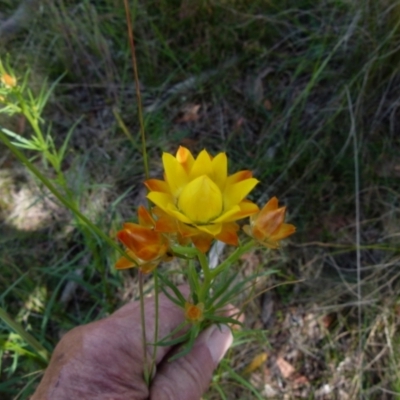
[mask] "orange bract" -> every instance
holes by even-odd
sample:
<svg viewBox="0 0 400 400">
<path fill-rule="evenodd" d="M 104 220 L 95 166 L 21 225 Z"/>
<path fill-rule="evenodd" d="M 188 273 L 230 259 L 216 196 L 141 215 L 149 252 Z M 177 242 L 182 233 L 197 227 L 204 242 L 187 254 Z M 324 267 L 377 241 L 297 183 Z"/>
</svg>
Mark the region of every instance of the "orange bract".
<svg viewBox="0 0 400 400">
<path fill-rule="evenodd" d="M 178 150 L 175 157 L 168 153 L 163 153 L 164 180 L 151 179 L 146 181 L 145 184 L 149 190 L 148 198 L 152 201 L 163 214 L 156 223 L 156 230 L 167 232 L 177 231 L 182 237 L 189 237 L 200 251 L 204 252 L 209 249 L 211 241 L 215 238 L 229 244 L 237 245 L 238 241 L 237 234 L 238 227 L 235 221 L 251 215 L 259 211 L 258 206 L 245 198 L 258 182 L 252 175 L 251 171 L 241 171 L 230 176 L 227 175 L 228 161 L 225 152 L 213 157 L 204 149 L 195 159 L 189 150 L 181 146 Z"/>
<path fill-rule="evenodd" d="M 284 223 L 286 207 L 278 208 L 278 199 L 274 196 L 262 209 L 260 212 L 250 217 L 250 224 L 243 227 L 244 230 L 247 234 L 255 239 L 265 246 L 273 249 L 279 247 L 279 241 L 293 234 L 296 229 L 294 225 Z"/>
<path fill-rule="evenodd" d="M 142 206 L 138 210 L 139 224 L 131 223 L 125 223 L 122 230 L 117 233 L 117 237 L 124 245 L 127 249 L 126 251 L 131 260 L 125 257 L 121 257 L 115 265 L 116 269 L 125 269 L 138 266 L 143 273 L 151 272 L 158 264 L 161 261 L 168 258 L 167 253 L 169 246 L 167 239 L 161 233 L 154 230 L 155 222 L 149 212 Z"/>
</svg>

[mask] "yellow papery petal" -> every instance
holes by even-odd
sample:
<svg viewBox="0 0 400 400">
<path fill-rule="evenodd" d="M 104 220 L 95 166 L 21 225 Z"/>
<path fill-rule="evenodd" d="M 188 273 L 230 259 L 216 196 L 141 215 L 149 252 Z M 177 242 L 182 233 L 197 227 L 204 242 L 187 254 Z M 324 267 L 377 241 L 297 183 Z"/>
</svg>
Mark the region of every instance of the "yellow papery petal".
<svg viewBox="0 0 400 400">
<path fill-rule="evenodd" d="M 168 204 L 173 204 L 174 200 L 172 196 L 168 194 L 159 192 L 150 192 L 147 196 L 147 198 L 163 210 L 166 211 L 168 207 Z"/>
<path fill-rule="evenodd" d="M 248 217 L 258 212 L 259 210 L 258 206 L 252 202 L 247 200 L 243 200 L 238 206 L 234 206 L 228 212 L 224 213 L 221 217 L 217 218 L 214 222 L 231 222 Z"/>
<path fill-rule="evenodd" d="M 229 185 L 240 182 L 244 180 L 252 178 L 252 172 L 248 170 L 242 170 L 232 175 L 227 178 L 227 185 Z"/>
<path fill-rule="evenodd" d="M 259 211 L 259 207 L 254 203 L 249 200 L 244 200 L 238 204 L 241 210 L 241 212 L 246 214 L 246 216 L 248 216 L 256 213 Z"/>
<path fill-rule="evenodd" d="M 170 189 L 168 184 L 164 181 L 156 179 L 149 179 L 144 182 L 145 186 L 150 190 L 148 191 L 154 191 L 159 192 L 170 193 Z"/>
<path fill-rule="evenodd" d="M 233 221 L 239 218 L 235 218 L 231 219 L 231 217 L 237 214 L 241 211 L 239 206 L 237 205 L 236 205 L 226 212 L 214 220 L 213 221 L 214 223 L 218 223 L 232 221 Z"/>
<path fill-rule="evenodd" d="M 184 223 L 191 224 L 194 222 L 178 210 L 173 204 L 169 204 L 167 209 L 165 211 L 170 215 L 174 217 L 180 221 Z"/>
<path fill-rule="evenodd" d="M 224 187 L 226 182 L 227 176 L 228 161 L 225 153 L 220 153 L 214 158 L 213 158 L 211 163 L 212 165 L 212 175 L 211 177 L 213 180 L 222 191 Z"/>
<path fill-rule="evenodd" d="M 213 236 L 214 236 L 218 235 L 221 231 L 222 227 L 222 224 L 218 223 L 219 224 L 198 225 L 196 227 L 197 229 L 203 232 L 205 232 Z"/>
<path fill-rule="evenodd" d="M 237 183 L 226 186 L 224 192 L 224 209 L 227 210 L 240 203 L 255 186 L 259 181 L 254 178 L 250 178 L 252 179 L 247 179 Z"/>
<path fill-rule="evenodd" d="M 223 201 L 221 192 L 217 185 L 206 175 L 202 175 L 186 185 L 181 194 L 178 201 L 179 210 L 189 218 L 194 224 L 203 224 L 213 220 L 221 214 L 223 206 Z"/>
<path fill-rule="evenodd" d="M 163 158 L 162 156 L 166 180 L 172 193 L 176 197 L 178 197 L 182 189 L 188 182 L 188 176 L 184 168 L 178 161 L 175 157 L 168 153 L 163 153 Z"/>
<path fill-rule="evenodd" d="M 211 158 L 207 151 L 203 150 L 204 151 L 201 151 L 194 163 L 189 175 L 190 180 L 193 180 L 203 175 L 206 175 L 210 177 L 212 176 L 212 163 Z"/>
<path fill-rule="evenodd" d="M 186 148 L 182 146 L 180 146 L 177 152 L 176 157 L 177 160 L 184 168 L 188 175 L 195 161 L 193 156 L 190 151 Z"/>
</svg>

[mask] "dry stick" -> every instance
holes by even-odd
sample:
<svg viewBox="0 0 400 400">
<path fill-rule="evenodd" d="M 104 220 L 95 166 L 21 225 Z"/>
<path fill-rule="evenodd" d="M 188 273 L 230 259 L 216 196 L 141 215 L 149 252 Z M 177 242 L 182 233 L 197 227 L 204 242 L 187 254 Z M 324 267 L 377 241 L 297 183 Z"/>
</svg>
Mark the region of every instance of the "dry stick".
<svg viewBox="0 0 400 400">
<path fill-rule="evenodd" d="M 355 196 L 356 242 L 356 252 L 357 274 L 357 288 L 358 310 L 358 321 L 359 339 L 358 348 L 360 360 L 359 369 L 359 383 L 360 391 L 359 398 L 363 400 L 362 388 L 363 370 L 362 366 L 363 362 L 362 352 L 363 348 L 362 341 L 362 299 L 361 276 L 361 246 L 360 223 L 360 199 L 359 176 L 359 171 L 358 148 L 354 114 L 353 111 L 353 107 L 348 87 L 346 87 L 346 93 L 348 102 L 351 121 L 351 136 L 353 136 L 354 171 L 355 173 Z"/>
<path fill-rule="evenodd" d="M 133 30 L 128 0 L 124 0 L 125 12 L 130 47 L 132 59 L 132 63 L 134 74 L 137 101 L 142 147 L 142 152 L 146 179 L 149 179 L 149 172 L 146 146 L 145 129 L 143 115 L 141 96 L 139 81 L 135 48 Z M 151 364 L 148 370 L 147 355 L 147 346 L 144 305 L 143 286 L 143 275 L 139 270 L 139 280 L 140 302 L 141 316 L 142 340 L 144 356 L 144 378 L 147 385 L 149 386 L 155 362 L 156 350 L 155 346 Z M 156 272 L 154 275 L 155 297 L 155 320 L 154 343 L 157 343 L 158 339 L 158 280 Z"/>
<path fill-rule="evenodd" d="M 137 99 L 138 107 L 138 115 L 139 119 L 140 129 L 142 144 L 142 151 L 145 171 L 145 175 L 146 179 L 149 179 L 149 171 L 148 164 L 146 147 L 145 130 L 144 124 L 142 104 L 138 73 L 136 57 L 135 46 L 133 32 L 133 28 L 131 22 L 130 10 L 129 9 L 128 0 L 124 0 L 125 9 L 129 40 L 130 47 L 132 59 L 132 63 L 134 74 L 136 95 Z"/>
</svg>

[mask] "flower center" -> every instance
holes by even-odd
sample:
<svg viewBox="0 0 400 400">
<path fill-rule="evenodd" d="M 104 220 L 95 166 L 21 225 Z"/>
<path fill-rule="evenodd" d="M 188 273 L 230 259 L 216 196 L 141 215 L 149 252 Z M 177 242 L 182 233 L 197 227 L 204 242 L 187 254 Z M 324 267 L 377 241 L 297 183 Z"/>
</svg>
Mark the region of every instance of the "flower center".
<svg viewBox="0 0 400 400">
<path fill-rule="evenodd" d="M 205 224 L 211 221 L 220 215 L 223 210 L 223 200 L 221 191 L 215 183 L 206 175 L 202 175 L 186 185 L 182 191 L 178 200 L 178 208 L 190 219 L 195 223 L 200 224 Z"/>
</svg>

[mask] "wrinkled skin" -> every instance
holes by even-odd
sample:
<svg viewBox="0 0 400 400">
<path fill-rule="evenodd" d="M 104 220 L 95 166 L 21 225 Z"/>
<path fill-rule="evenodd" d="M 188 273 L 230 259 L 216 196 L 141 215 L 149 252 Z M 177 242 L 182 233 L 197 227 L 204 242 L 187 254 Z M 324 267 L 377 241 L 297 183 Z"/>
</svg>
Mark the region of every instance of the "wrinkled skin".
<svg viewBox="0 0 400 400">
<path fill-rule="evenodd" d="M 126 305 L 107 318 L 73 329 L 65 335 L 55 349 L 49 366 L 40 384 L 31 400 L 69 400 L 73 399 L 100 400 L 140 400 L 144 399 L 161 400 L 198 400 L 208 387 L 211 380 L 213 371 L 232 342 L 232 334 L 227 326 L 220 328 L 213 326 L 200 334 L 191 352 L 187 355 L 172 362 L 167 361 L 170 355 L 171 348 L 158 346 L 156 356 L 157 368 L 149 390 L 143 379 L 144 356 L 142 347 L 139 303 L 135 302 Z M 165 296 L 161 295 L 159 307 L 159 338 L 164 337 L 184 321 L 184 312 L 168 300 Z M 150 343 L 154 337 L 154 302 L 151 298 L 145 300 L 146 330 L 147 339 Z M 153 351 L 153 347 L 148 346 L 147 351 L 150 356 Z"/>
</svg>

